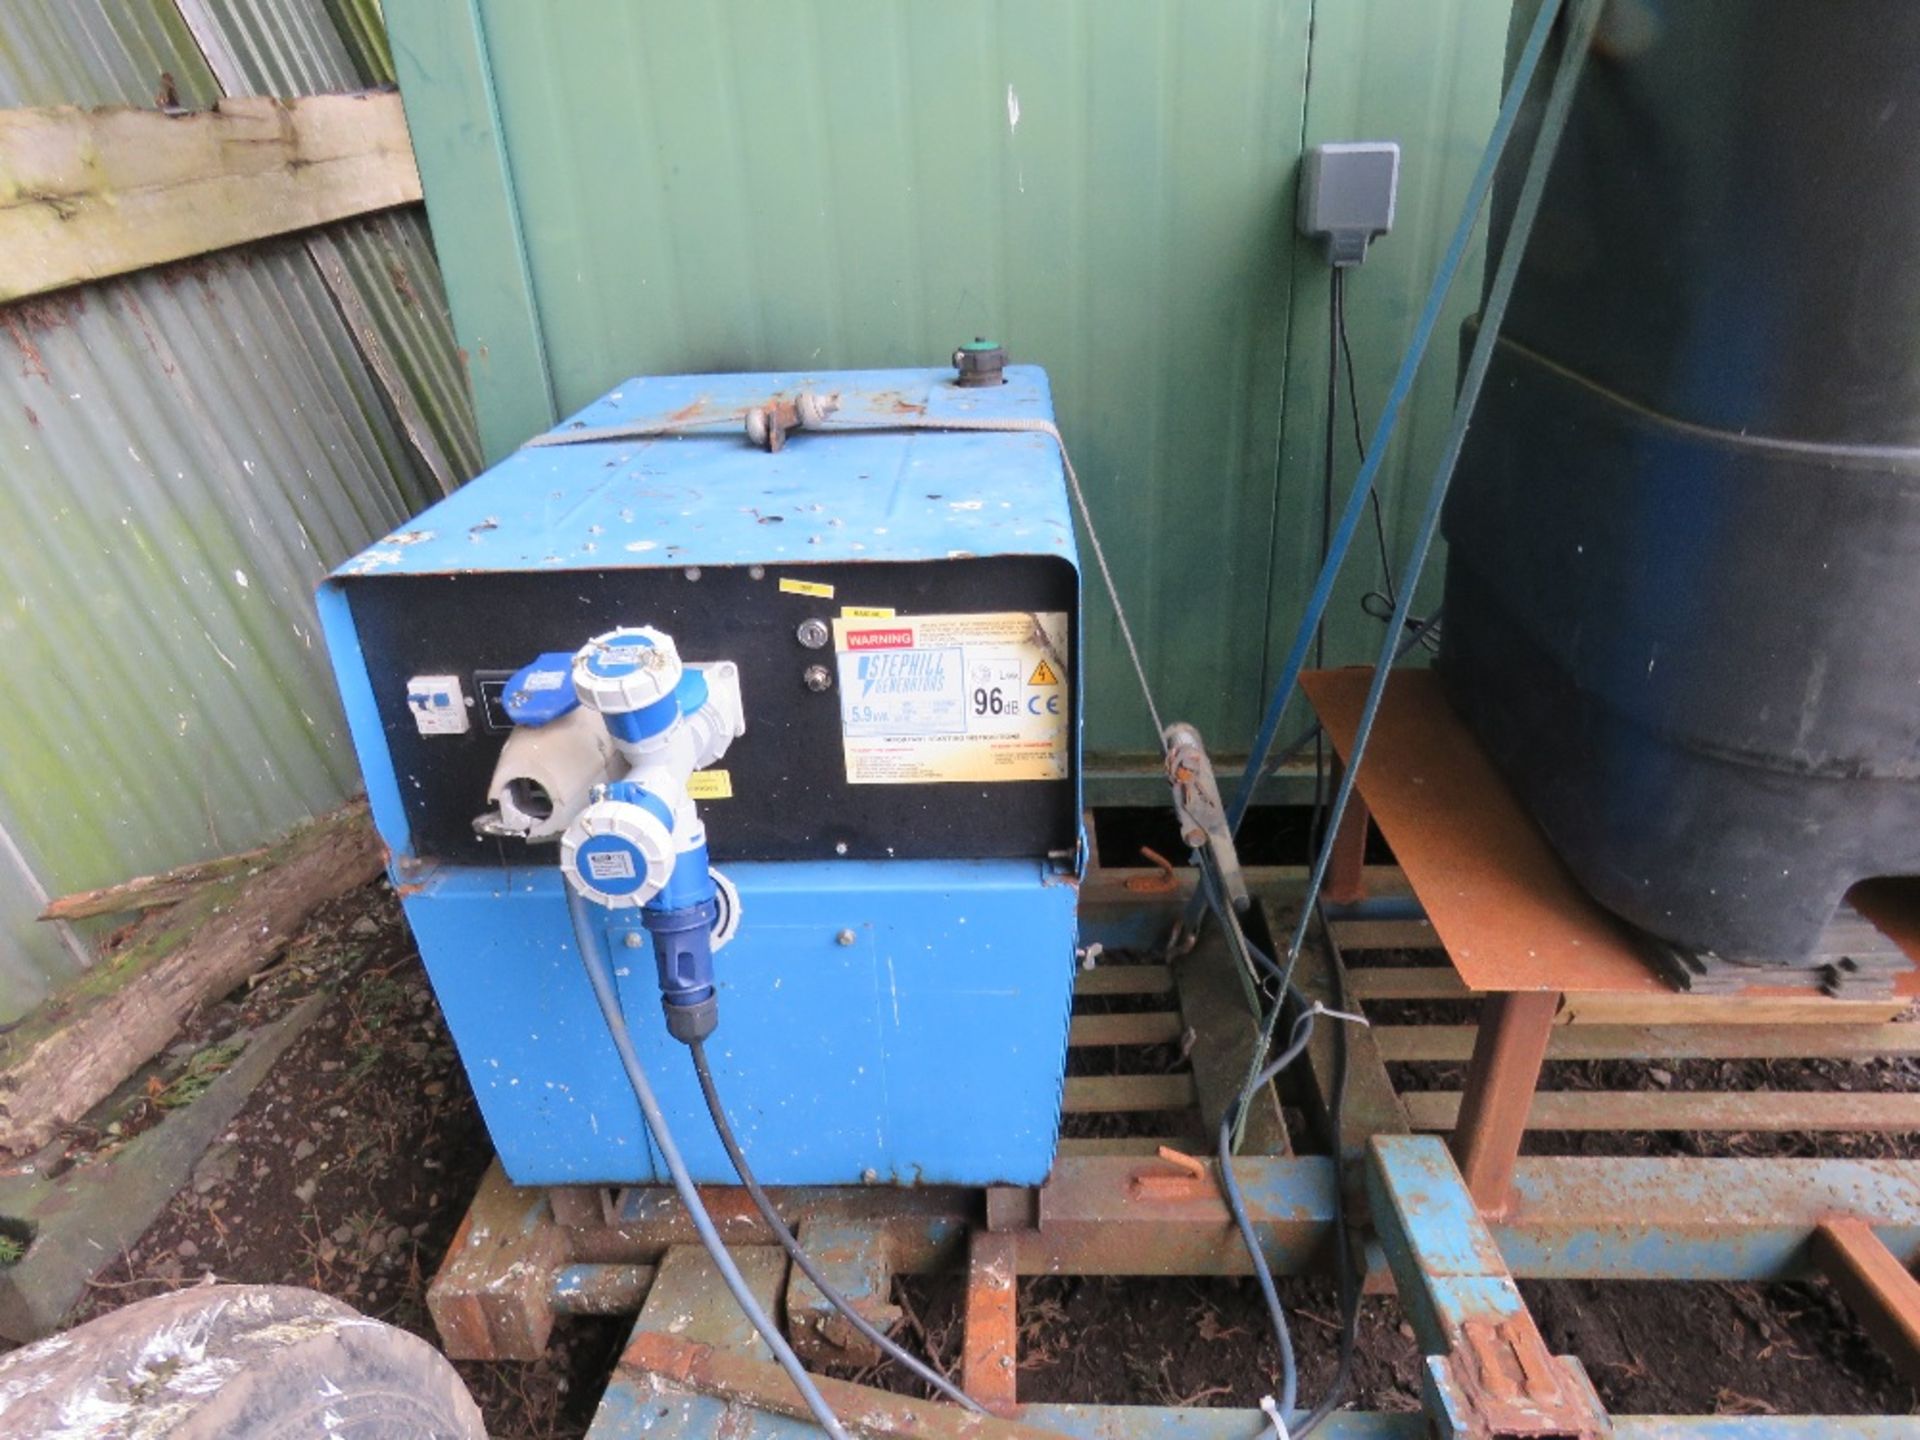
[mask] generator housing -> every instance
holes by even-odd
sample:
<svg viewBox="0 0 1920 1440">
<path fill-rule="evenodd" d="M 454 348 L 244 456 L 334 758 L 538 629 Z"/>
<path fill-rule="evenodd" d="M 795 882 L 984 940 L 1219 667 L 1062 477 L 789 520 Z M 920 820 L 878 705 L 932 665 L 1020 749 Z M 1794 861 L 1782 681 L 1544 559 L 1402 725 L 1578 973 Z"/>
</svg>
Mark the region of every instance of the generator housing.
<svg viewBox="0 0 1920 1440">
<path fill-rule="evenodd" d="M 746 1153 L 766 1183 L 1038 1183 L 1056 1149 L 1074 971 L 1080 834 L 1080 593 L 1075 541 L 1047 381 L 1038 367 L 1011 366 L 997 385 L 942 370 L 654 377 L 631 380 L 338 568 L 319 592 L 325 634 L 391 874 L 505 1170 L 519 1185 L 662 1182 L 666 1177 L 587 981 L 569 921 L 560 854 L 569 823 L 584 884 L 627 863 L 603 853 L 590 873 L 580 817 L 618 786 L 621 717 L 593 713 L 588 650 L 659 661 L 643 630 L 677 654 L 681 709 L 713 719 L 701 742 L 724 753 L 680 778 L 724 899 L 713 939 L 718 1028 L 705 1044 Z M 635 1043 L 696 1180 L 733 1181 L 683 1049 L 664 1028 L 660 984 L 630 915 L 596 910 Z"/>
</svg>

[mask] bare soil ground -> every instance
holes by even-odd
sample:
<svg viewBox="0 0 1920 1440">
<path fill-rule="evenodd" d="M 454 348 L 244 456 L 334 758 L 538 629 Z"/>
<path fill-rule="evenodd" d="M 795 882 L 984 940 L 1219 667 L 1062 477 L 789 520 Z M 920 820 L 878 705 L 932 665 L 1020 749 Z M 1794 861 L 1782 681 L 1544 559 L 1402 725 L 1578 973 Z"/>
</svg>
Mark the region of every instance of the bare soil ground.
<svg viewBox="0 0 1920 1440">
<path fill-rule="evenodd" d="M 485 1131 L 392 895 L 380 883 L 325 909 L 264 982 L 208 1012 L 98 1130 L 73 1135 L 75 1163 L 153 1119 L 195 1066 L 217 1068 L 222 1035 L 282 1012 L 318 986 L 335 991 L 326 1011 L 286 1055 L 152 1229 L 99 1277 L 86 1313 L 204 1278 L 310 1285 L 431 1338 L 424 1293 L 490 1155 Z M 1525 1289 L 1551 1345 L 1582 1356 L 1608 1404 L 1622 1413 L 1910 1412 L 1917 1401 L 1825 1287 L 1529 1283 Z M 1264 1313 L 1250 1281 L 1044 1279 L 1023 1285 L 1020 1363 L 1024 1399 L 1249 1406 L 1274 1388 Z M 494 1435 L 506 1440 L 558 1440 L 583 1434 L 628 1322 L 565 1322 L 547 1359 L 535 1365 L 462 1365 Z M 1353 1397 L 1364 1408 L 1416 1409 L 1421 1360 L 1394 1299 L 1366 1302 Z M 1316 1397 L 1334 1369 L 1337 1313 L 1331 1284 L 1309 1277 L 1281 1281 L 1301 1356 L 1303 1396 Z M 954 1276 L 902 1282 L 912 1337 L 947 1367 L 958 1364 L 961 1287 Z M 1680 1066 L 1670 1084 L 1791 1083 L 1764 1066 L 1698 1076 Z M 1920 1083 L 1910 1071 L 1877 1062 L 1835 1077 L 1863 1088 Z M 1856 1141 L 1847 1153 L 1914 1155 L 1917 1142 L 1906 1136 Z M 1647 1137 L 1650 1153 L 1711 1153 L 1699 1137 Z M 1596 1068 L 1571 1082 L 1621 1089 L 1648 1082 Z M 1458 1084 L 1440 1066 L 1405 1083 Z M 1174 1046 L 1161 1059 L 1170 1068 L 1185 1063 Z"/>
</svg>

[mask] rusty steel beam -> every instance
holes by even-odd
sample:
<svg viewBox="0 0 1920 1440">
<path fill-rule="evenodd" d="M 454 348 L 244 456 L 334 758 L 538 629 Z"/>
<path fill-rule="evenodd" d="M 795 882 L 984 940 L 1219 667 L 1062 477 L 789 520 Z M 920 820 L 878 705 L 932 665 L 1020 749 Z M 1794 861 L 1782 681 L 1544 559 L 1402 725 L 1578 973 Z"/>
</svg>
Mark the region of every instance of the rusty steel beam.
<svg viewBox="0 0 1920 1440">
<path fill-rule="evenodd" d="M 767 1193 L 791 1228 L 813 1218 L 884 1224 L 894 1265 L 905 1272 L 924 1272 L 950 1263 L 964 1239 L 966 1226 L 977 1204 L 978 1191 L 930 1186 L 774 1187 Z M 698 1234 L 669 1186 L 646 1186 L 622 1191 L 611 1222 L 600 1227 L 567 1231 L 574 1261 L 653 1262 L 670 1246 L 698 1244 Z M 728 1246 L 769 1246 L 777 1243 L 740 1187 L 705 1186 L 699 1191 L 719 1234 Z"/>
<path fill-rule="evenodd" d="M 1492 995 L 1483 1001 L 1479 1025 L 1451 1147 L 1468 1189 L 1484 1213 L 1499 1214 L 1505 1209 L 1532 1098 L 1553 1027 L 1559 997 L 1553 993 L 1532 991 Z"/>
<path fill-rule="evenodd" d="M 804 1253 L 855 1311 L 882 1334 L 891 1334 L 903 1316 L 892 1298 L 894 1271 L 890 1225 L 874 1218 L 849 1219 L 825 1209 L 802 1218 L 796 1236 Z M 884 1358 L 879 1348 L 855 1329 L 809 1278 L 796 1267 L 786 1289 L 785 1306 L 788 1334 L 797 1353 L 810 1364 L 841 1363 L 863 1367 L 878 1364 Z"/>
<path fill-rule="evenodd" d="M 1356 788 L 1333 838 L 1329 866 L 1323 883 L 1322 898 L 1330 904 L 1352 904 L 1367 896 L 1365 857 L 1371 815 Z"/>
<path fill-rule="evenodd" d="M 1865 1328 L 1910 1384 L 1920 1384 L 1920 1282 L 1865 1221 L 1851 1215 L 1825 1218 L 1815 1233 L 1813 1251 L 1819 1265 Z"/>
<path fill-rule="evenodd" d="M 1017 1403 L 1017 1278 L 1015 1244 L 1010 1234 L 977 1229 L 971 1236 L 963 1330 L 962 1387 L 969 1396 L 995 1414 L 1008 1415 Z"/>
</svg>

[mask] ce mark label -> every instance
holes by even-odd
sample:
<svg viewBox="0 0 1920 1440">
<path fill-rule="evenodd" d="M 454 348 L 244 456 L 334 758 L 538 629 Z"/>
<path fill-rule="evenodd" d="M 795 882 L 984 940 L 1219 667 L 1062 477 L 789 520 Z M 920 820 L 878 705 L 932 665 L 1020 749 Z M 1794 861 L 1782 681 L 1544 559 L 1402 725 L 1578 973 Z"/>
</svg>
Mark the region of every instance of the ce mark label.
<svg viewBox="0 0 1920 1440">
<path fill-rule="evenodd" d="M 1032 695 L 1027 698 L 1026 707 L 1029 713 L 1036 716 L 1044 714 L 1060 715 L 1060 698 L 1057 694 L 1048 696 Z"/>
</svg>

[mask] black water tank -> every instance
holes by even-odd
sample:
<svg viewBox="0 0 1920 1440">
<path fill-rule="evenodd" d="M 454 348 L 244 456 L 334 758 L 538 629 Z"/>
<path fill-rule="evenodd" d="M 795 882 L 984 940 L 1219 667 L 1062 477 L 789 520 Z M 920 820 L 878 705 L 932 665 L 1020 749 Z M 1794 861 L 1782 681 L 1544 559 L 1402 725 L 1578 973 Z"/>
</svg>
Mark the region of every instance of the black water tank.
<svg viewBox="0 0 1920 1440">
<path fill-rule="evenodd" d="M 1442 669 L 1448 691 L 1580 881 L 1603 903 L 1657 938 L 1741 964 L 1806 965 L 1849 885 L 1871 875 L 1920 873 L 1920 6 L 1901 0 L 1680 0 L 1615 2 L 1583 79 L 1444 518 L 1449 548 Z"/>
</svg>

